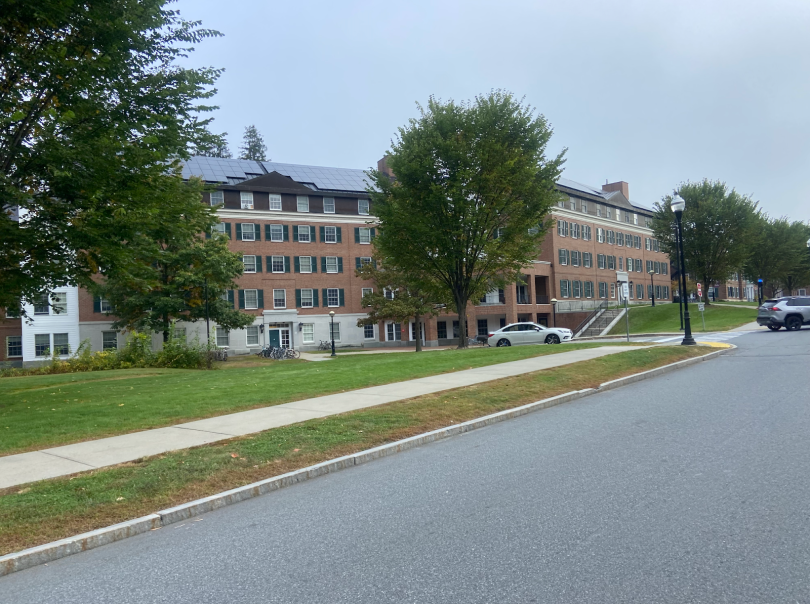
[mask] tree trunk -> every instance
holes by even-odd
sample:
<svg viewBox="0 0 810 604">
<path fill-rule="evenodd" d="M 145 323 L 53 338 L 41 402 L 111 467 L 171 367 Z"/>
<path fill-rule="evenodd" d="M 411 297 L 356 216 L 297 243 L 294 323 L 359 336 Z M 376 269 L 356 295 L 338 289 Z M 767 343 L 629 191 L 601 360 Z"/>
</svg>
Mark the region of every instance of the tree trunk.
<svg viewBox="0 0 810 604">
<path fill-rule="evenodd" d="M 705 305 L 709 305 L 710 303 L 709 288 L 708 284 L 708 280 L 704 279 L 703 284 L 703 288 L 705 300 Z M 702 302 L 704 301 L 704 300 L 698 300 Z"/>
<path fill-rule="evenodd" d="M 170 326 L 168 315 L 164 315 L 163 320 L 163 343 L 168 342 L 169 338 L 169 334 Z"/>
<path fill-rule="evenodd" d="M 415 316 L 415 329 L 416 347 L 415 352 L 422 352 L 421 324 L 421 315 L 417 314 Z"/>
<path fill-rule="evenodd" d="M 468 347 L 466 321 L 466 311 L 467 299 L 461 300 L 460 297 L 456 297 L 456 304 L 459 320 L 459 338 L 458 349 L 465 349 Z"/>
</svg>

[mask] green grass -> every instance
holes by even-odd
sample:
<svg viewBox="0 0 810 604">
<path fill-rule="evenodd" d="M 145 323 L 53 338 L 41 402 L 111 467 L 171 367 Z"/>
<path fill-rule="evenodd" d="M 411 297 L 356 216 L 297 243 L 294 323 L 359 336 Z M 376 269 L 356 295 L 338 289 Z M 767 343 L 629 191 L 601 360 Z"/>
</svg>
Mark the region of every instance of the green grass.
<svg viewBox="0 0 810 604">
<path fill-rule="evenodd" d="M 240 357 L 222 364 L 218 370 L 136 369 L 7 378 L 0 379 L 0 454 L 8 454 L 165 426 L 187 421 L 339 392 L 537 356 L 602 345 L 594 343 L 434 351 L 419 354 L 399 353 L 341 356 L 324 362 L 273 361 L 252 356 Z"/>
<path fill-rule="evenodd" d="M 329 459 L 570 391 L 596 386 L 600 383 L 708 352 L 706 347 L 669 346 L 640 349 L 506 379 L 414 398 L 363 410 L 295 424 L 236 439 L 148 458 L 110 468 L 0 490 L 0 555 L 137 517 L 162 509 Z M 400 357 L 397 362 L 405 362 L 401 355 L 383 355 L 389 357 Z"/>
<path fill-rule="evenodd" d="M 755 307 L 758 306 L 757 301 L 750 301 L 752 302 L 744 301 L 719 301 L 713 304 L 735 306 L 751 306 Z"/>
<path fill-rule="evenodd" d="M 672 332 L 676 333 L 680 332 L 679 304 L 671 303 L 655 306 L 630 306 L 630 334 Z M 757 311 L 753 309 L 748 309 L 729 306 L 707 305 L 704 314 L 706 331 L 716 331 L 732 329 L 756 320 Z M 689 304 L 692 332 L 699 333 L 703 331 L 703 324 L 696 304 Z M 625 322 L 623 318 L 611 330 L 610 335 L 620 335 L 626 332 Z"/>
</svg>

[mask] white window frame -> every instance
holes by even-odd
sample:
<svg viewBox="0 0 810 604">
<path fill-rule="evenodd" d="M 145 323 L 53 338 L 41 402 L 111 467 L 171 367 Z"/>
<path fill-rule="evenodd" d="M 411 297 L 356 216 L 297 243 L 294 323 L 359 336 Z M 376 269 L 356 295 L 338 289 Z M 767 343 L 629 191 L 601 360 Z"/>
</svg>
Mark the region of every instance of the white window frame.
<svg viewBox="0 0 810 604">
<path fill-rule="evenodd" d="M 329 327 L 329 332 L 330 340 L 334 340 L 336 342 L 340 342 L 340 322 L 333 322 L 331 321 L 328 323 Z"/>
<path fill-rule="evenodd" d="M 303 288 L 300 290 L 301 294 L 301 308 L 314 308 L 314 290 L 311 288 Z M 305 300 L 305 292 L 308 292 L 308 300 Z"/>
<path fill-rule="evenodd" d="M 65 315 L 68 313 L 67 292 L 52 292 L 50 298 L 50 310 L 52 315 Z"/>
<path fill-rule="evenodd" d="M 256 227 L 255 223 L 241 223 L 241 241 L 256 241 Z M 246 229 L 247 226 L 250 229 Z"/>
<path fill-rule="evenodd" d="M 327 307 L 334 308 L 339 307 L 339 288 L 327 288 L 327 298 L 324 302 Z M 332 304 L 330 299 L 331 297 L 329 293 L 334 292 L 335 303 Z"/>
<path fill-rule="evenodd" d="M 219 348 L 228 348 L 230 344 L 229 343 L 229 338 L 230 334 L 228 330 L 220 326 L 216 327 L 215 336 L 216 346 Z M 221 342 L 224 340 L 224 343 Z"/>
<path fill-rule="evenodd" d="M 260 346 L 259 333 L 259 326 L 257 325 L 246 326 L 246 346 L 249 347 L 256 346 Z"/>
<path fill-rule="evenodd" d="M 280 224 L 269 224 L 270 230 L 270 242 L 284 242 L 283 232 L 284 226 Z"/>
<path fill-rule="evenodd" d="M 371 227 L 359 227 L 359 243 L 365 245 L 371 243 Z"/>
<path fill-rule="evenodd" d="M 338 261 L 336 256 L 327 256 L 325 261 L 326 265 L 326 273 L 330 274 L 334 274 L 338 273 Z"/>
<path fill-rule="evenodd" d="M 224 204 L 224 191 L 210 191 L 209 205 L 213 207 L 219 206 Z"/>
<path fill-rule="evenodd" d="M 323 197 L 323 209 L 324 213 L 328 213 L 335 214 L 335 197 Z"/>
<path fill-rule="evenodd" d="M 273 309 L 286 309 L 287 306 L 286 301 L 286 289 L 273 289 Z"/>
<path fill-rule="evenodd" d="M 605 230 L 602 228 L 598 227 L 597 230 L 597 239 L 598 243 L 604 243 L 605 239 Z"/>
<path fill-rule="evenodd" d="M 242 258 L 244 268 L 242 273 L 256 273 L 257 271 L 256 255 L 243 255 L 243 260 Z M 252 259 L 252 270 L 249 269 L 248 260 L 246 259 Z"/>
<path fill-rule="evenodd" d="M 299 256 L 299 272 L 303 274 L 312 273 L 312 268 L 313 256 Z M 307 259 L 306 271 L 305 269 L 305 265 L 303 261 L 305 259 Z"/>
<path fill-rule="evenodd" d="M 240 203 L 241 209 L 254 209 L 254 200 L 252 191 L 240 191 Z"/>
<path fill-rule="evenodd" d="M 588 211 L 587 203 L 583 200 L 581 203 L 581 210 L 583 213 L 587 213 Z"/>
<path fill-rule="evenodd" d="M 633 214 L 633 223 L 634 225 L 638 225 L 638 216 L 637 214 Z"/>
<path fill-rule="evenodd" d="M 212 233 L 220 233 L 224 235 L 226 234 L 225 225 L 225 223 L 220 222 L 212 226 Z"/>
<path fill-rule="evenodd" d="M 258 289 L 244 289 L 244 301 L 246 310 L 253 310 L 258 309 Z M 249 295 L 251 299 L 249 301 Z"/>
<path fill-rule="evenodd" d="M 70 350 L 69 335 L 68 333 L 52 333 L 53 341 L 52 352 L 57 352 L 57 346 L 61 347 L 66 346 L 67 347 L 66 351 L 57 353 L 57 356 L 66 356 L 70 354 Z M 57 336 L 64 336 L 66 340 L 67 340 L 65 344 L 61 344 L 57 345 L 56 340 Z"/>
<path fill-rule="evenodd" d="M 310 225 L 297 225 L 297 242 L 302 243 L 312 243 L 312 239 L 311 235 L 312 233 Z M 302 234 L 303 236 L 305 232 L 306 239 L 302 239 Z"/>
<path fill-rule="evenodd" d="M 285 272 L 285 263 L 283 255 L 273 255 L 271 257 L 270 268 L 270 272 L 278 274 Z M 281 270 L 276 270 L 275 266 L 276 262 L 276 259 L 280 259 L 281 266 Z"/>
<path fill-rule="evenodd" d="M 297 212 L 308 213 L 309 211 L 309 197 L 306 195 L 298 195 L 296 199 L 297 205 Z"/>
<path fill-rule="evenodd" d="M 364 336 L 364 340 L 376 340 L 376 326 L 373 324 L 368 324 L 363 326 Z M 367 334 L 370 327 L 371 335 Z"/>
<path fill-rule="evenodd" d="M 373 260 L 372 257 L 360 257 L 360 262 L 361 268 L 366 265 L 372 264 Z"/>
<path fill-rule="evenodd" d="M 270 193 L 268 201 L 268 206 L 272 211 L 277 212 L 281 212 L 281 196 L 277 193 Z"/>
<path fill-rule="evenodd" d="M 6 358 L 17 358 L 22 357 L 22 335 L 11 335 L 6 337 Z M 15 348 L 19 348 L 20 354 L 11 354 L 11 348 L 10 350 L 11 343 L 10 341 L 12 338 L 17 339 L 19 342 L 18 346 L 15 342 Z"/>
<path fill-rule="evenodd" d="M 370 211 L 370 205 L 368 199 L 358 199 L 358 215 L 369 215 Z"/>
<path fill-rule="evenodd" d="M 51 344 L 51 338 L 50 334 L 35 334 L 34 338 L 35 352 L 35 357 L 41 358 L 50 356 Z M 43 344 L 41 343 L 44 338 L 47 338 L 47 345 L 42 349 Z M 36 342 L 40 339 L 40 343 Z"/>
<path fill-rule="evenodd" d="M 324 226 L 324 243 L 334 244 L 337 243 L 337 227 L 333 226 Z"/>
<path fill-rule="evenodd" d="M 314 324 L 310 323 L 303 323 L 302 326 L 302 343 L 315 343 L 314 334 Z"/>
</svg>

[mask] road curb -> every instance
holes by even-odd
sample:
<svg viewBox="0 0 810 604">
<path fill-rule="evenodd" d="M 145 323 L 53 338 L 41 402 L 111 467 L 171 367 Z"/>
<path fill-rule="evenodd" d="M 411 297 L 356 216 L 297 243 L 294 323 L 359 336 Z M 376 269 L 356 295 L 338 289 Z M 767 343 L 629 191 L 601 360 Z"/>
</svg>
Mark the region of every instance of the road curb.
<svg viewBox="0 0 810 604">
<path fill-rule="evenodd" d="M 603 383 L 599 387 L 570 392 L 411 437 L 327 461 L 160 511 L 149 515 L 0 557 L 0 577 L 35 566 L 48 563 L 70 555 L 91 549 L 169 525 L 320 476 L 342 470 L 414 448 L 565 403 L 663 374 L 717 357 L 737 348 L 732 345 L 728 348 Z"/>
</svg>

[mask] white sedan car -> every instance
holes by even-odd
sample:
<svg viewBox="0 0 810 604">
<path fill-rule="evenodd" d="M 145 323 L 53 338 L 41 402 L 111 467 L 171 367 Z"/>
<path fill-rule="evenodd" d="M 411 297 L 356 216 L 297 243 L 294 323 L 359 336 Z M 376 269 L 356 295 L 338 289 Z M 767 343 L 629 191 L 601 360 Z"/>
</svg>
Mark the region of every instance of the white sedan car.
<svg viewBox="0 0 810 604">
<path fill-rule="evenodd" d="M 563 328 L 551 328 L 529 322 L 522 322 L 508 325 L 488 335 L 488 345 L 493 346 L 507 346 L 525 344 L 558 344 L 563 341 L 570 341 L 574 335 L 571 330 Z"/>
</svg>

